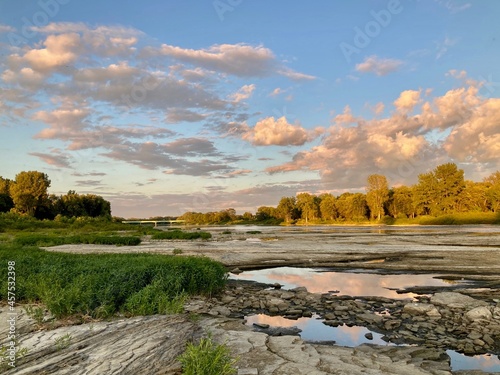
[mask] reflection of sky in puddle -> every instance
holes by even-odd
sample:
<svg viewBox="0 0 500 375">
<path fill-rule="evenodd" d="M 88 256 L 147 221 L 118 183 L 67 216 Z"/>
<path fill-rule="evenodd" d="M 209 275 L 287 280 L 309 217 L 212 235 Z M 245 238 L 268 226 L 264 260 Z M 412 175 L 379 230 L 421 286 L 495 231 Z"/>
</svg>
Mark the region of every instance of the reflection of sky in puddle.
<svg viewBox="0 0 500 375">
<path fill-rule="evenodd" d="M 420 286 L 449 286 L 450 281 L 445 281 L 441 279 L 433 279 L 437 275 L 421 274 L 386 275 L 370 273 L 336 272 L 307 268 L 282 267 L 244 272 L 238 275 L 231 275 L 232 279 L 252 280 L 264 283 L 280 283 L 284 289 L 289 289 L 301 286 L 306 287 L 309 292 L 316 293 L 325 293 L 329 291 L 340 291 L 339 295 L 362 296 L 378 296 L 390 298 L 405 298 L 414 297 L 414 294 L 399 294 L 388 288 L 399 289 L 403 289 L 407 287 Z"/>
<path fill-rule="evenodd" d="M 311 318 L 300 318 L 296 320 L 287 319 L 280 316 L 270 316 L 262 314 L 247 317 L 247 324 L 252 325 L 253 323 L 268 324 L 275 327 L 298 327 L 303 331 L 299 334 L 304 341 L 335 341 L 337 345 L 352 347 L 360 345 L 363 343 L 371 343 L 381 345 L 387 345 L 387 343 L 381 339 L 382 335 L 372 332 L 373 336 L 373 340 L 368 340 L 364 335 L 370 332 L 367 328 L 356 326 L 350 327 L 346 326 L 332 327 L 323 324 L 322 320 Z"/>
<path fill-rule="evenodd" d="M 453 371 L 460 370 L 467 370 L 480 369 L 487 372 L 500 372 L 500 361 L 499 357 L 492 355 L 485 355 L 470 357 L 461 354 L 454 351 L 448 350 L 447 353 L 451 359 L 451 366 Z"/>
<path fill-rule="evenodd" d="M 296 320 L 287 319 L 280 316 L 270 316 L 262 314 L 247 316 L 247 325 L 253 325 L 253 323 L 268 324 L 273 327 L 297 327 L 301 329 L 300 335 L 303 340 L 312 342 L 327 341 L 335 341 L 336 345 L 342 346 L 353 347 L 366 343 L 370 343 L 380 345 L 393 345 L 395 344 L 385 342 L 380 334 L 371 331 L 364 327 L 355 326 L 351 327 L 346 326 L 332 327 L 323 324 L 321 320 L 313 318 L 300 318 Z M 489 372 L 500 372 L 500 360 L 497 356 L 491 355 L 481 355 L 469 357 L 451 350 L 446 350 L 451 359 L 451 366 L 453 371 L 479 369 Z M 368 340 L 364 335 L 371 332 L 373 336 L 373 340 Z"/>
</svg>

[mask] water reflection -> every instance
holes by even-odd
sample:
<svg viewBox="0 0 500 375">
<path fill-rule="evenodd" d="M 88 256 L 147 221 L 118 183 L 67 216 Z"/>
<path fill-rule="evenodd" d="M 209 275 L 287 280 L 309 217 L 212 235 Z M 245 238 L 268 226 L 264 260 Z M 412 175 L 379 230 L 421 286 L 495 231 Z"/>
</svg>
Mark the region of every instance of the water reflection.
<svg viewBox="0 0 500 375">
<path fill-rule="evenodd" d="M 316 293 L 325 293 L 331 291 L 339 291 L 338 295 L 363 296 L 377 296 L 389 298 L 411 298 L 416 296 L 412 293 L 404 294 L 398 294 L 395 289 L 402 289 L 415 286 L 445 286 L 449 284 L 449 281 L 433 278 L 438 275 L 423 274 L 386 275 L 369 273 L 339 272 L 327 271 L 321 269 L 286 267 L 274 268 L 244 272 L 238 275 L 231 275 L 231 278 L 236 279 L 251 280 L 266 283 L 280 283 L 284 289 L 290 289 L 301 286 L 306 287 L 309 292 Z"/>
<path fill-rule="evenodd" d="M 247 316 L 247 325 L 253 325 L 254 323 L 265 324 L 275 327 L 297 327 L 303 331 L 299 334 L 303 340 L 316 342 L 321 341 L 335 341 L 336 345 L 354 347 L 366 343 L 371 343 L 381 345 L 392 345 L 382 340 L 382 335 L 371 331 L 364 327 L 356 326 L 350 327 L 346 326 L 332 327 L 323 324 L 323 320 L 312 318 L 300 318 L 296 320 L 292 320 L 279 316 L 270 316 L 263 314 Z M 368 333 L 372 333 L 373 339 L 369 340 L 364 336 Z"/>
<path fill-rule="evenodd" d="M 323 320 L 315 318 L 300 318 L 296 320 L 287 319 L 280 316 L 271 316 L 263 314 L 258 314 L 246 317 L 247 321 L 247 325 L 251 326 L 255 323 L 262 324 L 267 324 L 273 327 L 296 327 L 301 329 L 300 336 L 303 340 L 311 342 L 328 342 L 335 341 L 335 345 L 350 347 L 355 347 L 365 343 L 370 343 L 380 345 L 396 345 L 382 340 L 382 335 L 371 331 L 364 327 L 356 326 L 350 327 L 346 326 L 332 327 L 323 324 Z M 480 369 L 487 372 L 500 372 L 500 359 L 496 356 L 488 354 L 469 357 L 451 350 L 445 351 L 451 357 L 451 367 L 453 371 Z M 373 339 L 369 341 L 364 335 L 371 332 Z"/>
<path fill-rule="evenodd" d="M 487 372 L 500 372 L 500 361 L 499 357 L 492 355 L 488 354 L 484 355 L 479 355 L 471 357 L 455 352 L 456 351 L 447 350 L 447 354 L 451 357 L 451 367 L 453 371 L 460 370 L 469 370 L 480 369 Z"/>
</svg>

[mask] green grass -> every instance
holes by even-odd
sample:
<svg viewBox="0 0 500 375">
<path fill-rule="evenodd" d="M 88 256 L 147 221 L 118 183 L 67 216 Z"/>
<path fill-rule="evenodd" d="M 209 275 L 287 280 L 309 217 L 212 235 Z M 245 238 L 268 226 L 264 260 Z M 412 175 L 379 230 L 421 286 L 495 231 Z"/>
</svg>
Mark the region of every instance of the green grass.
<svg viewBox="0 0 500 375">
<path fill-rule="evenodd" d="M 104 235 L 88 234 L 65 236 L 53 234 L 21 234 L 14 239 L 14 243 L 23 246 L 54 246 L 68 244 L 91 244 L 114 245 L 121 245 L 134 246 L 141 243 L 141 238 L 134 236 L 121 236 L 113 235 L 115 236 Z"/>
<path fill-rule="evenodd" d="M 94 318 L 107 318 L 119 312 L 126 315 L 161 314 L 182 310 L 182 301 L 189 295 L 210 295 L 221 291 L 227 281 L 227 275 L 224 265 L 206 258 L 151 254 L 75 254 L 48 252 L 35 247 L 23 246 L 16 244 L 0 244 L 0 299 L 7 302 L 8 272 L 7 261 L 15 261 L 16 283 L 16 303 L 42 303 L 55 317 L 60 318 L 76 314 L 89 315 Z"/>
<path fill-rule="evenodd" d="M 248 231 L 245 233 L 250 234 L 261 234 L 262 232 L 258 230 L 250 230 L 252 231 Z"/>
<path fill-rule="evenodd" d="M 167 231 L 163 231 L 159 232 L 153 234 L 151 238 L 154 240 L 159 240 L 166 239 L 170 240 L 175 239 L 184 239 L 188 240 L 199 239 L 209 239 L 213 236 L 208 232 L 201 231 L 193 232 L 187 232 L 179 230 L 171 230 Z"/>
<path fill-rule="evenodd" d="M 198 344 L 188 343 L 187 347 L 184 353 L 178 358 L 182 365 L 184 375 L 231 375 L 237 373 L 237 369 L 235 366 L 237 360 L 232 358 L 229 348 L 224 344 L 216 344 L 209 335 L 207 338 L 202 338 Z"/>
</svg>

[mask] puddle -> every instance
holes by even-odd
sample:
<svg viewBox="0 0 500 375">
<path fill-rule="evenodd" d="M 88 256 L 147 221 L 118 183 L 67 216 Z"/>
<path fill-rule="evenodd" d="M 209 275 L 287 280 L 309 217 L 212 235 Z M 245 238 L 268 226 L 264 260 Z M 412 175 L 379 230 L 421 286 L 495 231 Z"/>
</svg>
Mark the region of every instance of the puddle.
<svg viewBox="0 0 500 375">
<path fill-rule="evenodd" d="M 480 369 L 486 372 L 496 372 L 500 373 L 500 358 L 497 356 L 489 354 L 483 355 L 478 355 L 470 357 L 460 353 L 454 352 L 456 351 L 447 350 L 447 354 L 451 357 L 451 367 L 453 371 L 462 370 L 469 370 Z"/>
<path fill-rule="evenodd" d="M 325 269 L 286 267 L 250 271 L 246 271 L 238 275 L 230 275 L 230 279 L 249 280 L 271 284 L 278 283 L 282 285 L 284 289 L 291 289 L 302 286 L 312 293 L 326 293 L 332 291 L 339 295 L 384 297 L 394 299 L 414 298 L 418 294 L 411 293 L 399 294 L 396 290 L 417 286 L 450 286 L 464 281 L 439 279 L 439 275 L 427 274 L 382 274 L 362 272 L 336 272 Z"/>
<path fill-rule="evenodd" d="M 355 347 L 365 343 L 369 343 L 386 346 L 398 346 L 396 344 L 384 341 L 381 334 L 371 331 L 365 327 L 355 326 L 351 327 L 345 326 L 331 327 L 323 324 L 323 319 L 314 318 L 300 318 L 296 320 L 287 319 L 280 316 L 271 316 L 263 314 L 259 314 L 246 317 L 247 321 L 247 325 L 251 326 L 255 323 L 262 324 L 267 324 L 273 327 L 284 327 L 288 328 L 295 327 L 301 329 L 300 336 L 303 340 L 310 342 L 330 342 L 335 341 L 335 345 L 350 347 Z M 478 369 L 488 372 L 500 372 L 500 360 L 497 356 L 488 354 L 484 355 L 467 356 L 448 349 L 446 352 L 451 358 L 451 367 L 453 371 Z M 369 340 L 364 335 L 370 333 L 374 338 Z"/>
<path fill-rule="evenodd" d="M 356 326 L 351 327 L 345 326 L 331 327 L 323 324 L 323 320 L 315 318 L 300 318 L 296 320 L 287 319 L 280 316 L 270 316 L 263 314 L 259 314 L 246 317 L 248 325 L 252 326 L 254 323 L 265 324 L 275 327 L 296 327 L 302 330 L 299 335 L 303 340 L 313 342 L 327 342 L 335 341 L 335 345 L 354 347 L 366 343 L 370 343 L 380 345 L 395 345 L 382 340 L 382 334 L 371 331 L 364 327 Z M 364 335 L 370 332 L 373 336 L 373 340 L 368 340 Z"/>
</svg>

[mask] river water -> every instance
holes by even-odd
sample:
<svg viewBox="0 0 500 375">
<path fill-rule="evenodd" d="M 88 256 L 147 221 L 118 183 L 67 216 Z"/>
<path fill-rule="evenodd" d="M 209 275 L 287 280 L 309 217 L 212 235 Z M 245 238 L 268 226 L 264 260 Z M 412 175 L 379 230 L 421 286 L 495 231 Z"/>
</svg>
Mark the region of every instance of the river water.
<svg viewBox="0 0 500 375">
<path fill-rule="evenodd" d="M 347 272 L 333 271 L 329 269 L 312 268 L 280 267 L 244 272 L 238 275 L 230 275 L 231 279 L 248 280 L 269 284 L 280 283 L 283 289 L 292 289 L 298 287 L 306 287 L 309 292 L 316 293 L 333 293 L 337 295 L 362 296 L 377 296 L 395 299 L 413 299 L 416 295 L 412 293 L 396 293 L 403 289 L 416 286 L 447 286 L 451 284 L 464 283 L 468 280 L 448 280 L 446 276 L 433 274 L 385 274 L 354 270 Z M 292 320 L 279 316 L 270 316 L 262 314 L 247 316 L 247 325 L 253 325 L 253 323 L 268 324 L 275 327 L 298 327 L 303 331 L 299 334 L 304 340 L 314 342 L 321 342 L 334 341 L 337 345 L 353 347 L 366 343 L 382 345 L 394 345 L 383 340 L 382 335 L 371 331 L 364 327 L 355 326 L 351 327 L 346 326 L 332 327 L 324 325 L 322 320 L 317 317 Z M 451 359 L 452 370 L 478 369 L 491 372 L 500 372 L 500 361 L 497 356 L 489 355 L 481 355 L 469 357 L 448 349 L 447 353 Z M 369 333 L 373 336 L 370 340 L 366 336 Z"/>
</svg>

